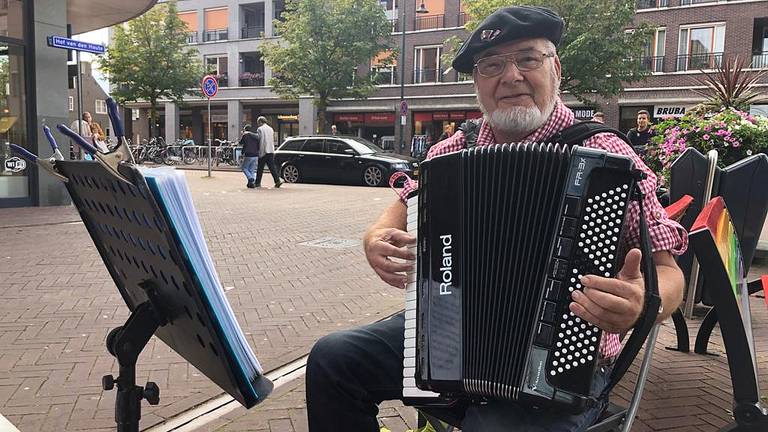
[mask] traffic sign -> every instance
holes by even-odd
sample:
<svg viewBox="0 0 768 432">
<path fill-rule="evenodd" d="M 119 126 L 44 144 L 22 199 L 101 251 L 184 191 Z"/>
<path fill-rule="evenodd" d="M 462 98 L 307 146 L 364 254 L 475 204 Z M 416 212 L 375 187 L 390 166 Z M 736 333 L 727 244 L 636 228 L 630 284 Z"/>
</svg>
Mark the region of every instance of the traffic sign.
<svg viewBox="0 0 768 432">
<path fill-rule="evenodd" d="M 400 104 L 400 112 L 401 116 L 406 116 L 408 112 L 408 105 L 406 101 L 404 100 L 402 100 Z"/>
<path fill-rule="evenodd" d="M 202 80 L 202 90 L 204 95 L 209 99 L 213 98 L 217 94 L 218 90 L 218 82 L 216 78 L 211 75 L 206 75 Z"/>
<path fill-rule="evenodd" d="M 106 47 L 102 45 L 80 41 L 59 36 L 48 36 L 47 41 L 49 46 L 58 48 L 89 52 L 96 54 L 104 54 L 106 50 Z"/>
</svg>

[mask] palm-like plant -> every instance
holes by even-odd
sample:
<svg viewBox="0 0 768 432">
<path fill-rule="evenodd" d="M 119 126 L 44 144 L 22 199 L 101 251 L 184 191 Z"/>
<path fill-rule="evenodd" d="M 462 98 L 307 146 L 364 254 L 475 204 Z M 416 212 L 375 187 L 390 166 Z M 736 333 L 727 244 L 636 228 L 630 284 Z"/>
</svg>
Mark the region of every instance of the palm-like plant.
<svg viewBox="0 0 768 432">
<path fill-rule="evenodd" d="M 702 72 L 704 77 L 695 77 L 696 81 L 705 87 L 704 89 L 694 89 L 695 92 L 705 97 L 706 101 L 702 103 L 702 108 L 710 112 L 731 108 L 743 111 L 748 111 L 750 105 L 761 101 L 761 95 L 754 90 L 754 85 L 766 75 L 767 70 L 757 71 L 745 71 L 745 59 L 737 57 L 726 57 L 713 72 Z"/>
</svg>

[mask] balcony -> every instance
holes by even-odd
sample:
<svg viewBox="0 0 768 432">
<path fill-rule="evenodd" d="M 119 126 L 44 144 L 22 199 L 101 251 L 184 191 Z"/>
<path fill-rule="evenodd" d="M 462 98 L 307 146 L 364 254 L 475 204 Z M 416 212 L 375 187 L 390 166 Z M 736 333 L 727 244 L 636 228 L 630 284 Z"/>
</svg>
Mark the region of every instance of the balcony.
<svg viewBox="0 0 768 432">
<path fill-rule="evenodd" d="M 392 33 L 396 33 L 401 31 L 400 26 L 399 27 L 400 20 L 397 18 L 393 18 L 389 20 L 391 25 L 392 31 Z"/>
<path fill-rule="evenodd" d="M 710 3 L 716 3 L 719 1 L 717 0 L 681 0 L 680 2 L 681 6 Z"/>
<path fill-rule="evenodd" d="M 416 69 L 414 72 L 414 78 L 413 82 L 416 84 L 429 83 L 435 83 L 442 82 L 443 78 L 443 69 L 433 69 Z"/>
<path fill-rule="evenodd" d="M 664 72 L 664 62 L 665 56 L 649 56 L 640 58 L 640 65 L 643 71 L 655 73 L 659 73 Z"/>
<path fill-rule="evenodd" d="M 217 41 L 228 40 L 228 28 L 223 29 L 207 30 L 204 33 L 204 41 L 207 42 Z"/>
<path fill-rule="evenodd" d="M 241 39 L 259 38 L 263 37 L 265 31 L 265 27 L 263 26 L 255 26 L 243 27 L 241 30 Z"/>
<path fill-rule="evenodd" d="M 760 69 L 768 69 L 768 51 L 752 55 L 752 59 L 751 68 Z"/>
<path fill-rule="evenodd" d="M 265 84 L 264 76 L 263 73 L 255 72 L 244 72 L 240 74 L 239 81 L 241 87 L 263 87 Z"/>
<path fill-rule="evenodd" d="M 372 81 L 374 85 L 394 85 L 399 84 L 399 74 L 398 70 L 396 66 L 386 67 L 374 68 L 372 77 Z"/>
<path fill-rule="evenodd" d="M 668 7 L 669 0 L 637 0 L 637 4 L 636 8 L 637 10 L 646 9 L 652 9 L 657 8 Z"/>
<path fill-rule="evenodd" d="M 705 53 L 685 55 L 677 55 L 676 70 L 678 71 L 701 70 L 713 69 L 720 66 L 722 64 L 723 56 L 723 52 L 715 52 L 711 53 Z"/>
<path fill-rule="evenodd" d="M 428 15 L 415 18 L 415 30 L 439 29 L 444 27 L 444 14 L 438 15 Z"/>
<path fill-rule="evenodd" d="M 186 40 L 188 44 L 198 43 L 198 32 L 196 31 L 190 31 L 192 32 L 187 32 Z"/>
</svg>

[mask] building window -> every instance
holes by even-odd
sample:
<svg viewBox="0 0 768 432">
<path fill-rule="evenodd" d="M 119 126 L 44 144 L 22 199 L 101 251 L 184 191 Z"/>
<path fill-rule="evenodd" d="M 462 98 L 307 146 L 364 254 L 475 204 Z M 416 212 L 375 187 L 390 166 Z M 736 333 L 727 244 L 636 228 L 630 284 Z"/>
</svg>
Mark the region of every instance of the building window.
<svg viewBox="0 0 768 432">
<path fill-rule="evenodd" d="M 4 0 L 0 2 L 0 36 L 20 39 L 24 39 L 24 24 L 25 20 L 23 14 L 24 5 L 22 0 Z"/>
<path fill-rule="evenodd" d="M 187 28 L 187 43 L 195 43 L 199 42 L 198 37 L 198 24 L 197 11 L 187 11 L 185 12 L 179 12 L 178 16 L 185 24 Z"/>
<path fill-rule="evenodd" d="M 209 56 L 205 58 L 206 73 L 213 75 L 217 78 L 220 87 L 228 87 L 228 58 L 224 55 L 220 55 L 218 56 Z"/>
<path fill-rule="evenodd" d="M 204 13 L 205 23 L 204 42 L 228 40 L 228 8 L 224 7 L 225 8 L 206 9 Z"/>
<path fill-rule="evenodd" d="M 97 99 L 95 101 L 95 114 L 107 114 L 107 106 L 105 100 L 101 100 Z"/>
<path fill-rule="evenodd" d="M 138 109 L 131 109 L 132 116 L 132 120 L 136 121 L 140 119 L 140 110 Z"/>
<path fill-rule="evenodd" d="M 265 86 L 264 71 L 265 73 L 264 63 L 260 52 L 242 52 L 240 55 L 240 60 L 241 70 L 239 80 L 239 85 L 248 87 L 253 86 Z"/>
<path fill-rule="evenodd" d="M 440 82 L 442 77 L 442 71 L 440 67 L 441 46 L 432 46 L 428 47 L 415 47 L 414 77 L 413 82 L 418 83 Z"/>
<path fill-rule="evenodd" d="M 0 144 L 0 200 L 18 198 L 24 199 L 29 197 L 29 180 L 28 175 L 31 170 L 30 164 L 25 164 L 14 154 L 10 152 L 7 143 L 13 143 L 30 150 L 30 145 L 27 138 L 27 120 L 26 115 L 27 107 L 24 60 L 24 48 L 17 45 L 0 42 L 0 107 L 0 130 L 4 144 Z"/>
<path fill-rule="evenodd" d="M 641 65 L 643 69 L 648 72 L 663 72 L 664 59 L 665 55 L 666 32 L 666 28 L 658 28 L 655 32 L 646 42 L 643 48 L 643 55 L 641 59 Z"/>
<path fill-rule="evenodd" d="M 681 0 L 681 6 L 690 5 L 702 4 L 709 3 L 716 3 L 720 0 Z M 732 1 L 734 0 L 729 0 Z"/>
<path fill-rule="evenodd" d="M 723 23 L 716 24 L 689 26 L 681 26 L 676 70 L 680 71 L 706 69 L 712 69 L 720 65 L 722 60 L 724 46 L 725 24 Z"/>
<path fill-rule="evenodd" d="M 768 18 L 760 18 L 754 20 L 753 52 L 751 67 L 762 69 L 768 68 Z"/>
<path fill-rule="evenodd" d="M 68 96 L 68 110 L 70 111 L 74 111 L 74 97 L 72 96 Z"/>
</svg>

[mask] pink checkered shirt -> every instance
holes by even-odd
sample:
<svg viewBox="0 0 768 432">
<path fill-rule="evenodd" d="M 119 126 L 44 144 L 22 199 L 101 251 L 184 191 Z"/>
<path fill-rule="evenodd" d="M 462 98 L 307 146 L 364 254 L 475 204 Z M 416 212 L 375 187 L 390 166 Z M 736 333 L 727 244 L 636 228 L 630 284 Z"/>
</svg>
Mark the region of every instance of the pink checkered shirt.
<svg viewBox="0 0 768 432">
<path fill-rule="evenodd" d="M 647 174 L 647 178 L 638 184 L 644 195 L 643 204 L 649 229 L 653 252 L 666 250 L 675 255 L 680 255 L 686 250 L 688 240 L 686 231 L 677 222 L 670 220 L 655 194 L 657 182 L 656 176 L 642 161 L 628 144 L 613 134 L 597 134 L 583 143 L 587 147 L 602 149 L 611 153 L 629 156 L 638 168 Z M 525 138 L 521 142 L 546 142 L 551 136 L 574 123 L 575 117 L 571 110 L 558 101 L 554 110 L 548 121 L 540 128 Z M 639 206 L 631 202 L 625 222 L 626 227 L 622 241 L 625 250 L 635 247 L 640 247 L 639 230 Z M 456 152 L 465 148 L 465 137 L 460 131 L 449 138 L 431 147 L 426 158 L 430 159 L 436 156 Z M 603 358 L 615 357 L 621 351 L 621 342 L 618 334 L 604 332 L 600 347 L 600 353 Z M 476 141 L 477 146 L 497 144 L 493 132 L 487 122 L 483 122 Z M 403 188 L 397 193 L 404 204 L 408 195 L 418 188 L 418 182 L 406 177 Z"/>
</svg>

